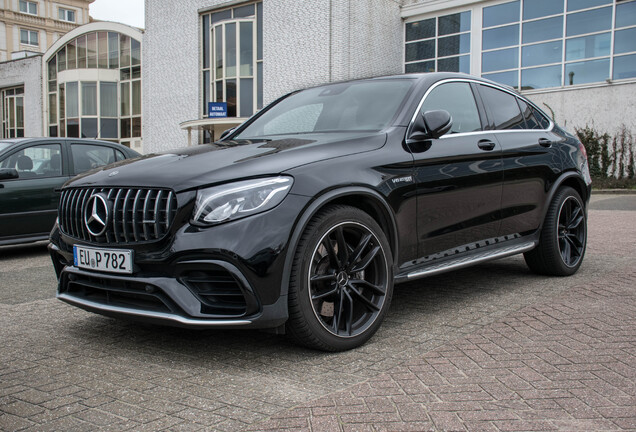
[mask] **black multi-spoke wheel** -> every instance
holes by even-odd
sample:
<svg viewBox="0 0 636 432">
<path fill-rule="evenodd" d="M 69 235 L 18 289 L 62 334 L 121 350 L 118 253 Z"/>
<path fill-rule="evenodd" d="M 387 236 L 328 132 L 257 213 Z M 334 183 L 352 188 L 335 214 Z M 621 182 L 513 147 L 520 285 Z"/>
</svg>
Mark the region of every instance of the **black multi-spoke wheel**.
<svg viewBox="0 0 636 432">
<path fill-rule="evenodd" d="M 542 230 L 539 245 L 531 251 L 525 254 L 526 262 L 532 270 L 538 273 L 564 276 L 573 274 L 577 271 L 581 264 L 585 253 L 587 236 L 587 219 L 583 202 L 579 194 L 573 189 L 569 187 L 563 187 L 557 191 L 548 209 Z"/>
<path fill-rule="evenodd" d="M 292 271 L 289 296 L 290 316 L 287 327 L 290 334 L 298 341 L 310 347 L 332 351 L 349 349 L 360 345 L 370 338 L 379 326 L 390 303 L 393 285 L 391 263 L 391 252 L 383 232 L 369 215 L 356 208 L 338 206 L 331 207 L 317 215 L 310 223 L 298 246 Z"/>
</svg>

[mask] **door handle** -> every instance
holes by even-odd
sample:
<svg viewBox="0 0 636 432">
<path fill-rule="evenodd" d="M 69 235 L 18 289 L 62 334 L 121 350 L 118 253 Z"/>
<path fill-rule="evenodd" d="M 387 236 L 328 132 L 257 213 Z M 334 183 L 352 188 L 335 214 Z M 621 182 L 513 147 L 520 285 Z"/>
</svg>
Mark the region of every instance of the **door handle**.
<svg viewBox="0 0 636 432">
<path fill-rule="evenodd" d="M 487 139 L 483 139 L 478 142 L 478 147 L 483 150 L 488 151 L 490 151 L 494 149 L 495 147 L 495 143 Z"/>
<path fill-rule="evenodd" d="M 552 143 L 552 141 L 548 139 L 544 138 L 540 138 L 538 141 L 539 145 L 540 145 L 547 148 L 551 147 Z"/>
</svg>

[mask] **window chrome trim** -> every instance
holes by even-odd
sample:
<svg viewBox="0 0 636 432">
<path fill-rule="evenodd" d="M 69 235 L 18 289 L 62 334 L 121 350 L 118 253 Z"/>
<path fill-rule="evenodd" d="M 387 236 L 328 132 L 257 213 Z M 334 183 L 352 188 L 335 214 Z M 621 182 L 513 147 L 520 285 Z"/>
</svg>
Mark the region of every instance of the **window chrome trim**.
<svg viewBox="0 0 636 432">
<path fill-rule="evenodd" d="M 448 78 L 436 82 L 429 87 L 424 95 L 421 99 L 415 111 L 407 128 L 406 137 L 408 137 L 425 100 L 433 89 L 443 84 L 457 82 L 470 84 L 471 83 L 479 84 L 488 86 L 498 90 L 503 91 L 515 97 L 519 97 L 542 114 L 549 120 L 550 124 L 547 129 L 518 129 L 514 130 L 500 129 L 485 130 L 452 134 L 442 136 L 440 138 L 472 135 L 497 132 L 498 133 L 502 133 L 535 131 L 550 132 L 554 128 L 555 124 L 553 120 L 542 112 L 534 103 L 514 91 L 503 86 L 488 82 L 470 78 Z"/>
</svg>

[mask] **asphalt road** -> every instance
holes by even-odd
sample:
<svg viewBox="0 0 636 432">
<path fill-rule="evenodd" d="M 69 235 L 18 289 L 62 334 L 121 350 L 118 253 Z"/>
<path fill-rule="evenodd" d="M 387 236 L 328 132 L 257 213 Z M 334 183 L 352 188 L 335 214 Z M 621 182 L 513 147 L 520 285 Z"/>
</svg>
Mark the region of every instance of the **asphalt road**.
<svg viewBox="0 0 636 432">
<path fill-rule="evenodd" d="M 636 258 L 636 195 L 594 195 L 590 209 L 589 247 L 584 264 L 577 274 L 568 278 L 547 278 L 530 274 L 521 256 L 513 257 L 399 286 L 384 324 L 374 338 L 362 348 L 344 353 L 332 354 L 310 351 L 293 345 L 282 337 L 255 331 L 191 331 L 119 321 L 84 312 L 55 300 L 56 279 L 44 243 L 0 248 L 0 430 L 234 430 L 250 428 L 257 430 L 274 416 L 356 386 L 464 336 L 473 334 L 529 307 L 563 295 L 591 280 L 612 281 L 616 271 L 632 266 Z M 360 430 L 372 430 L 370 419 Z M 620 423 L 611 423 L 618 430 Z"/>
</svg>

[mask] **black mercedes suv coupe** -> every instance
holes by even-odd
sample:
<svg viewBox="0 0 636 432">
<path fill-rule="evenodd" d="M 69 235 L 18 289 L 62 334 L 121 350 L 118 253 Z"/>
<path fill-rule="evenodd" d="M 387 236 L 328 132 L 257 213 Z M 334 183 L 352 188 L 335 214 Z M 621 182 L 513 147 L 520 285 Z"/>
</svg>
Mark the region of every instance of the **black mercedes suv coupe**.
<svg viewBox="0 0 636 432">
<path fill-rule="evenodd" d="M 331 84 L 295 92 L 278 99 L 217 142 L 140 157 L 89 172 L 68 182 L 62 190 L 57 223 L 51 234 L 50 251 L 59 281 L 57 298 L 68 303 L 103 315 L 192 328 L 258 328 L 284 332 L 305 346 L 332 351 L 351 349 L 364 343 L 375 333 L 387 312 L 395 284 L 523 252 L 528 266 L 539 274 L 563 276 L 577 272 L 586 248 L 586 222 L 591 183 L 584 146 L 532 103 L 509 88 L 464 74 L 435 73 L 375 78 Z"/>
</svg>

